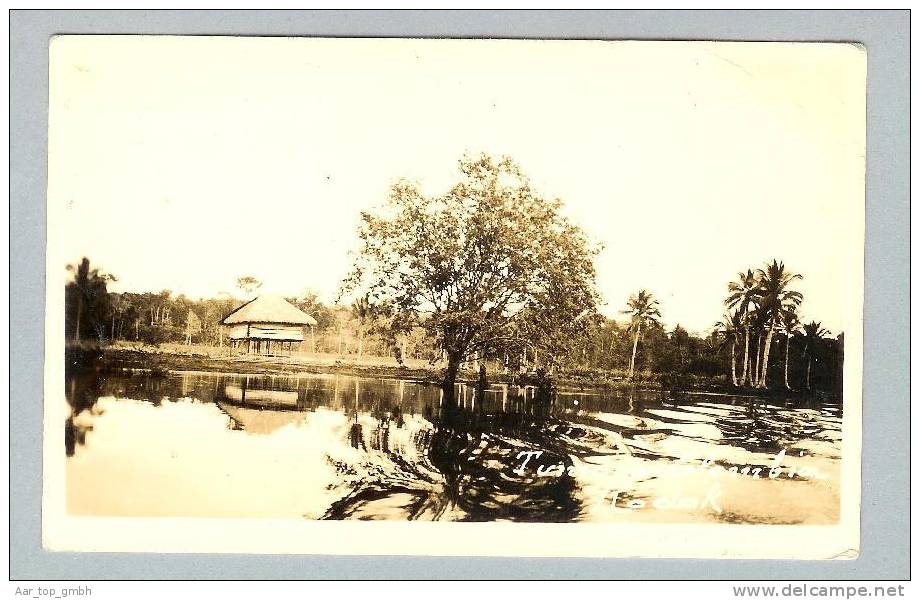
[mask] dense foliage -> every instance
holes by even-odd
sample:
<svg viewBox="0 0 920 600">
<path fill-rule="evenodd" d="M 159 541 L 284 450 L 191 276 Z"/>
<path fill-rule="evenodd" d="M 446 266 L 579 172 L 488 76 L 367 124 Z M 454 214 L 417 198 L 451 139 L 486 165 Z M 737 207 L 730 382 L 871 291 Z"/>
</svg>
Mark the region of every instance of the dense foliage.
<svg viewBox="0 0 920 600">
<path fill-rule="evenodd" d="M 706 335 L 697 335 L 678 325 L 666 329 L 656 318 L 645 323 L 638 332 L 629 314 L 624 320 L 601 318 L 592 323 L 586 334 L 570 342 L 565 353 L 556 356 L 556 367 L 563 372 L 613 379 L 630 377 L 630 363 L 634 363 L 633 379 L 637 382 L 666 379 L 669 383 L 673 377 L 725 382 L 725 386 L 742 385 L 742 378 L 745 330 L 737 311 L 730 312 Z M 66 285 L 66 339 L 107 344 L 114 340 L 147 344 L 186 343 L 215 347 L 226 341 L 226 332 L 221 333 L 219 322 L 245 300 L 228 297 L 193 299 L 163 291 L 155 293 L 111 293 L 105 287 L 114 278 L 90 267 L 88 262 L 71 268 L 75 279 Z M 313 332 L 308 332 L 302 350 L 356 357 L 361 354 L 381 357 L 439 362 L 442 352 L 423 327 L 415 327 L 394 337 L 384 316 L 367 314 L 359 301 L 349 306 L 323 304 L 313 293 L 306 292 L 299 297 L 287 299 L 319 321 Z M 818 322 L 799 323 L 793 313 L 785 313 L 771 342 L 767 382 L 771 387 L 784 386 L 787 381 L 791 389 L 837 389 L 843 355 L 843 334 L 835 338 Z M 757 362 L 755 347 L 764 345 L 766 329 L 752 325 L 748 330 L 750 363 Z M 527 352 L 528 363 L 523 365 L 520 355 L 511 367 L 532 368 L 536 357 L 532 349 Z M 196 328 L 189 330 L 190 313 L 199 321 Z M 80 338 L 74 334 L 79 314 Z M 751 323 L 760 322 L 752 316 Z"/>
<path fill-rule="evenodd" d="M 449 396 L 458 372 L 471 363 L 489 362 L 489 368 L 515 373 L 543 369 L 604 380 L 657 381 L 663 385 L 684 387 L 696 381 L 729 387 L 841 391 L 844 334 L 834 337 L 818 322 L 801 323 L 799 309 L 803 296 L 794 286 L 802 278 L 777 260 L 739 273 L 727 286 L 723 317 L 709 333 L 693 334 L 678 324 L 668 330 L 661 322 L 660 303 L 649 290 L 641 289 L 624 301 L 623 321 L 598 315 L 593 260 L 596 252 L 580 229 L 561 216 L 561 200 L 540 197 L 512 160 L 484 156 L 460 161 L 461 180 L 442 196 L 425 196 L 415 185 L 401 180 L 392 187 L 388 203 L 376 213 L 364 213 L 359 231 L 361 250 L 342 290 L 356 298 L 349 304 L 325 304 L 310 290 L 287 300 L 316 319 L 318 325 L 308 328 L 301 351 L 341 355 L 388 357 L 399 363 L 411 359 L 444 365 L 444 388 Z M 104 345 L 117 340 L 154 345 L 169 343 L 222 348 L 227 340 L 221 321 L 245 301 L 225 293 L 215 298 L 194 299 L 168 291 L 111 293 L 107 287 L 116 278 L 95 268 L 85 258 L 68 268 L 72 275 L 65 288 L 65 337 L 71 343 Z M 241 297 L 250 298 L 262 287 L 258 279 L 246 274 L 236 280 Z"/>
<path fill-rule="evenodd" d="M 484 155 L 459 161 L 460 181 L 443 195 L 427 196 L 414 184 L 402 180 L 392 187 L 388 203 L 375 213 L 363 213 L 358 235 L 362 244 L 353 270 L 346 280 L 343 292 L 362 294 L 368 310 L 387 320 L 394 336 L 420 326 L 442 352 L 446 363 L 443 385 L 446 400 L 452 400 L 454 380 L 463 361 L 493 358 L 508 364 L 532 353 L 551 365 L 567 352 L 570 343 L 587 333 L 596 314 L 597 299 L 593 260 L 596 250 L 590 246 L 583 232 L 561 215 L 561 200 L 544 198 L 532 188 L 528 179 L 509 158 L 497 160 Z"/>
</svg>

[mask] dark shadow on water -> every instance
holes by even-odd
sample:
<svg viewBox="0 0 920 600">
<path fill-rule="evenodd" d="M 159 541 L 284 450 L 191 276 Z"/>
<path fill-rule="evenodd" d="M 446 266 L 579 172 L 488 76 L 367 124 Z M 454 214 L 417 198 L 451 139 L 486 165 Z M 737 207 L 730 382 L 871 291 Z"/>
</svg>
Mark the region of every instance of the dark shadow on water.
<svg viewBox="0 0 920 600">
<path fill-rule="evenodd" d="M 359 379 L 335 375 L 295 377 L 193 373 L 110 372 L 91 357 L 84 357 L 66 370 L 66 396 L 73 412 L 65 424 L 65 449 L 70 457 L 83 445 L 92 446 L 92 418 L 101 414 L 98 399 L 105 396 L 156 405 L 182 398 L 198 404 L 212 403 L 220 410 L 213 415 L 240 435 L 270 435 L 285 425 L 302 423 L 321 408 L 347 417 L 340 441 L 341 448 L 357 450 L 358 463 L 341 464 L 328 459 L 340 477 L 343 495 L 323 514 L 326 519 L 417 519 L 432 520 L 564 522 L 581 520 L 585 508 L 577 482 L 567 471 L 578 460 L 621 454 L 652 461 L 675 460 L 654 442 L 662 438 L 684 438 L 714 446 L 726 445 L 773 454 L 799 440 L 815 438 L 839 422 L 840 410 L 825 402 L 682 394 L 636 390 L 557 390 L 550 386 L 458 385 L 455 406 L 448 406 L 437 386 L 413 381 Z M 520 469 L 524 452 L 541 452 L 526 469 Z M 552 468 L 542 474 L 537 467 Z"/>
<path fill-rule="evenodd" d="M 533 468 L 520 475 L 514 471 L 522 463 L 518 456 L 521 451 L 541 451 L 540 464 L 572 466 L 567 440 L 579 437 L 584 431 L 570 426 L 552 415 L 548 406 L 539 404 L 537 400 L 520 398 L 512 402 L 510 412 L 499 412 L 482 407 L 425 407 L 422 414 L 434 426 L 413 439 L 422 459 L 411 463 L 388 448 L 388 427 L 400 427 L 398 411 L 391 411 L 371 437 L 376 441 L 371 447 L 384 451 L 401 469 L 396 481 L 364 481 L 350 494 L 333 505 L 324 519 L 373 518 L 384 511 L 374 506 L 380 504 L 391 510 L 390 500 L 400 498 L 398 512 L 404 512 L 407 519 L 443 517 L 446 511 L 456 511 L 454 518 L 467 521 L 494 521 L 498 520 L 552 522 L 576 520 L 581 510 L 573 478 L 567 474 L 538 477 Z M 352 446 L 357 447 L 361 426 L 355 422 L 349 434 Z"/>
</svg>

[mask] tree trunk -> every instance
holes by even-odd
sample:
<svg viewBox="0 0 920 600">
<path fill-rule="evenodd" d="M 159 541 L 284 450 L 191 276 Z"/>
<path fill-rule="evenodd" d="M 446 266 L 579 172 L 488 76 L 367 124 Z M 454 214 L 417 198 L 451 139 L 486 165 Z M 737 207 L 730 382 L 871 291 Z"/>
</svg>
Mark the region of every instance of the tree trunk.
<svg viewBox="0 0 920 600">
<path fill-rule="evenodd" d="M 749 364 L 749 343 L 750 339 L 749 330 L 749 325 L 745 322 L 745 333 L 744 354 L 741 381 L 742 385 L 748 385 L 750 379 Z"/>
<path fill-rule="evenodd" d="M 736 374 L 736 343 L 733 339 L 731 347 L 731 376 L 733 385 L 736 387 L 739 385 L 738 380 Z"/>
<path fill-rule="evenodd" d="M 789 370 L 789 359 L 790 339 L 791 335 L 787 334 L 786 339 L 784 374 L 784 382 L 787 389 L 791 389 L 789 382 L 788 374 Z"/>
<path fill-rule="evenodd" d="M 315 353 L 316 351 L 315 336 L 315 331 L 314 326 L 310 325 L 311 341 L 311 353 Z"/>
<path fill-rule="evenodd" d="M 641 329 L 641 321 L 637 326 L 632 352 L 628 376 L 629 379 L 632 379 L 634 375 L 636 352 L 637 354 L 637 346 Z"/>
<path fill-rule="evenodd" d="M 774 331 L 775 324 L 771 322 L 766 338 L 764 346 L 762 365 L 760 373 L 760 379 L 757 387 L 763 388 L 767 388 L 767 379 L 769 362 L 770 348 Z"/>
<path fill-rule="evenodd" d="M 752 340 L 754 343 L 754 347 L 752 350 L 750 358 L 751 363 L 749 369 L 749 383 L 750 387 L 756 387 L 759 380 L 760 354 L 760 340 L 759 336 L 752 336 Z"/>
<path fill-rule="evenodd" d="M 456 407 L 455 387 L 456 378 L 460 365 L 460 356 L 448 354 L 447 365 L 442 383 L 443 397 L 444 407 L 448 408 L 452 408 Z"/>
<path fill-rule="evenodd" d="M 810 381 L 811 361 L 812 363 L 811 358 L 809 354 L 807 359 L 806 380 L 806 389 L 810 390 Z"/>
<path fill-rule="evenodd" d="M 81 321 L 83 306 L 82 291 L 78 289 L 77 292 L 77 305 L 76 324 L 74 336 L 74 340 L 78 342 L 80 341 L 80 333 Z"/>
</svg>

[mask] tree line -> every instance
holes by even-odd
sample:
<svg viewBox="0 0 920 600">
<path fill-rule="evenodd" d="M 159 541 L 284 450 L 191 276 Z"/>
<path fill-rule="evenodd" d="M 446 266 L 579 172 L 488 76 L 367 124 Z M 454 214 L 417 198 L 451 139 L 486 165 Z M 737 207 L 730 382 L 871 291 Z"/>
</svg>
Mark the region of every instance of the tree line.
<svg viewBox="0 0 920 600">
<path fill-rule="evenodd" d="M 732 386 L 765 389 L 776 385 L 779 364 L 785 388 L 837 387 L 842 363 L 842 336 L 832 341 L 818 322 L 797 328 L 797 310 L 803 296 L 792 287 L 799 278 L 775 260 L 728 286 L 728 317 L 707 336 L 693 336 L 678 324 L 669 332 L 662 327 L 658 302 L 648 290 L 640 290 L 626 301 L 626 324 L 599 315 L 593 260 L 599 250 L 581 229 L 562 215 L 562 201 L 540 195 L 511 158 L 484 155 L 463 157 L 459 162 L 460 180 L 443 195 L 425 195 L 416 184 L 403 180 L 394 184 L 384 205 L 364 213 L 358 231 L 360 248 L 352 270 L 342 286 L 345 291 L 362 293 L 377 313 L 386 316 L 392 332 L 420 326 L 442 351 L 447 363 L 443 381 L 445 397 L 450 398 L 457 370 L 469 360 L 492 359 L 515 371 L 524 367 L 598 372 L 631 381 L 654 376 L 669 386 L 691 377 L 721 378 Z M 774 350 L 779 340 L 784 340 L 784 353 Z"/>
<path fill-rule="evenodd" d="M 788 272 L 781 261 L 774 260 L 761 268 L 739 273 L 738 279 L 729 283 L 724 304 L 727 312 L 705 337 L 690 334 L 678 324 L 669 333 L 661 326 L 658 302 L 650 292 L 641 290 L 629 298 L 625 312 L 629 320 L 623 325 L 612 323 L 595 334 L 594 344 L 607 344 L 607 352 L 594 352 L 595 361 L 600 360 L 600 366 L 628 365 L 624 377 L 631 378 L 641 377 L 639 370 L 644 369 L 647 374 L 670 374 L 709 377 L 722 376 L 733 388 L 803 390 L 840 390 L 843 360 L 843 333 L 835 337 L 818 321 L 801 322 L 799 312 L 802 294 L 789 286 L 802 275 Z"/>
<path fill-rule="evenodd" d="M 726 381 L 736 388 L 778 386 L 789 390 L 836 389 L 842 359 L 843 335 L 833 338 L 820 322 L 800 323 L 794 294 L 771 323 L 770 312 L 776 303 L 764 297 L 772 288 L 757 283 L 772 272 L 768 265 L 761 276 L 756 269 L 741 274 L 728 287 L 726 314 L 707 335 L 693 334 L 679 324 L 667 330 L 661 322 L 660 305 L 651 292 L 641 289 L 626 300 L 622 319 L 596 317 L 583 336 L 569 341 L 564 353 L 551 355 L 538 340 L 524 341 L 512 354 L 479 354 L 484 361 L 492 359 L 505 371 L 523 371 L 540 368 L 642 382 L 666 376 Z M 107 344 L 117 340 L 153 345 L 171 343 L 220 347 L 226 343 L 226 332 L 219 322 L 246 301 L 226 293 L 214 298 L 194 299 L 168 291 L 110 293 L 106 286 L 117 278 L 90 266 L 88 258 L 68 268 L 74 277 L 66 286 L 65 334 L 68 340 Z M 437 362 L 445 355 L 422 326 L 393 335 L 391 318 L 377 311 L 367 298 L 360 298 L 349 305 L 323 304 L 313 292 L 286 299 L 318 321 L 314 329 L 306 332 L 303 351 L 358 356 L 369 355 Z M 243 295 L 257 291 L 259 286 L 240 286 Z M 773 276 L 783 270 L 782 263 L 774 263 Z"/>
<path fill-rule="evenodd" d="M 668 386 L 696 377 L 738 388 L 764 389 L 839 390 L 843 356 L 843 335 L 832 338 L 820 322 L 800 323 L 801 293 L 794 288 L 801 275 L 791 272 L 778 260 L 740 273 L 727 286 L 723 318 L 706 334 L 694 335 L 678 324 L 668 330 L 662 325 L 659 301 L 646 289 L 626 298 L 622 321 L 599 315 L 593 260 L 600 250 L 581 229 L 562 215 L 562 200 L 541 196 L 511 158 L 482 155 L 459 160 L 460 180 L 443 195 L 425 195 L 416 184 L 401 179 L 393 185 L 384 205 L 362 214 L 357 234 L 360 246 L 352 270 L 343 281 L 340 296 L 354 298 L 350 304 L 324 304 L 310 291 L 288 300 L 318 320 L 305 338 L 308 351 L 424 359 L 442 364 L 444 396 L 451 402 L 456 375 L 466 366 L 487 363 L 508 372 L 569 372 L 632 381 L 656 378 Z M 223 345 L 222 319 L 244 301 L 229 294 L 198 300 L 170 293 L 109 293 L 106 286 L 116 278 L 94 268 L 86 258 L 69 268 L 74 274 L 66 289 L 66 333 L 69 340 L 122 341 Z M 262 284 L 252 276 L 242 276 L 237 281 L 238 290 L 250 298 Z"/>
<path fill-rule="evenodd" d="M 156 292 L 111 292 L 107 287 L 118 278 L 92 266 L 87 257 L 67 267 L 72 276 L 65 286 L 65 338 L 72 343 L 109 344 L 116 341 L 131 342 L 155 346 L 166 344 L 204 345 L 219 348 L 227 344 L 227 329 L 221 326 L 222 320 L 256 294 L 262 283 L 252 276 L 239 277 L 235 294 L 222 293 L 215 297 L 195 299 L 167 290 Z M 381 325 L 363 299 L 344 305 L 323 303 L 313 291 L 306 290 L 298 296 L 290 296 L 285 299 L 317 320 L 317 326 L 306 330 L 302 351 L 348 355 L 399 356 L 423 360 L 435 360 L 441 355 L 419 329 L 395 340 L 381 334 Z"/>
</svg>

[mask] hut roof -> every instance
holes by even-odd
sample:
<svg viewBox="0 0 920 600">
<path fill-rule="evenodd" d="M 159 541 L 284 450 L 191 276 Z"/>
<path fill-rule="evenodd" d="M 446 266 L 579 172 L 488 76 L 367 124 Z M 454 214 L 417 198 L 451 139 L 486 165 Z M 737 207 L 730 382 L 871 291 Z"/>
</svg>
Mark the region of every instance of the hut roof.
<svg viewBox="0 0 920 600">
<path fill-rule="evenodd" d="M 316 320 L 296 307 L 280 296 L 264 295 L 256 298 L 230 313 L 222 322 L 227 325 L 251 323 L 272 323 L 296 325 L 317 325 Z"/>
</svg>

